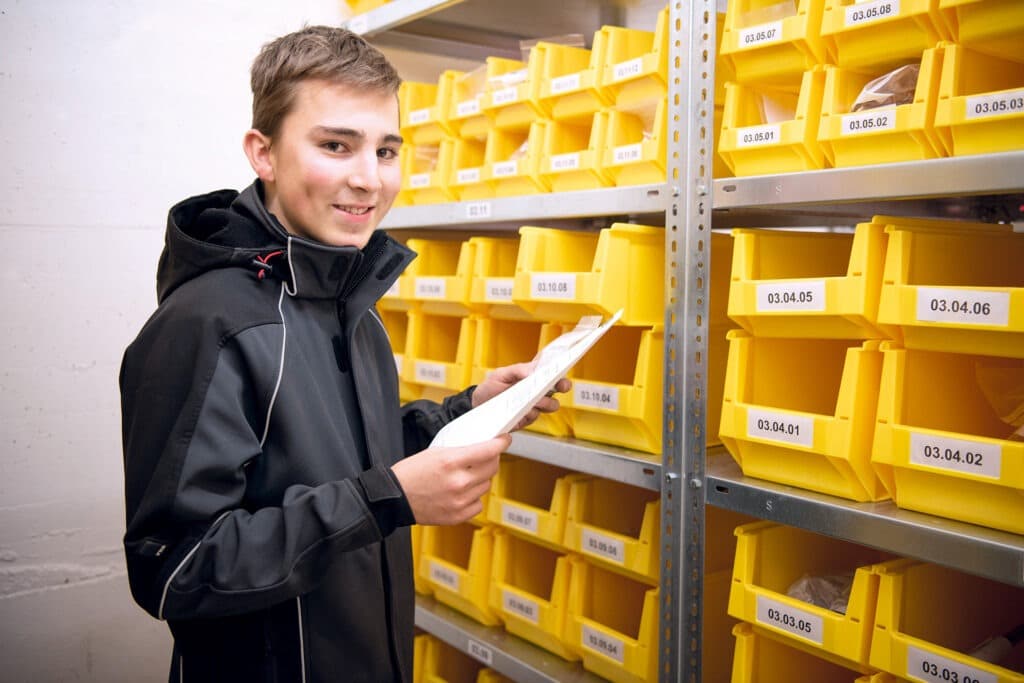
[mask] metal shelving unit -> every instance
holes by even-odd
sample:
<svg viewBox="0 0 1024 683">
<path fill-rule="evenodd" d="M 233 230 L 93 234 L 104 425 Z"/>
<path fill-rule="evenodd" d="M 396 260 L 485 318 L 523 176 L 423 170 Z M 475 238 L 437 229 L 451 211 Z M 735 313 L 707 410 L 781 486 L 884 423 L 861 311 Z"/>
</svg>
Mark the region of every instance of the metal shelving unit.
<svg viewBox="0 0 1024 683">
<path fill-rule="evenodd" d="M 744 178 L 710 179 L 715 52 L 713 22 L 720 2 L 670 0 L 670 64 L 680 65 L 669 82 L 669 105 L 682 115 L 669 117 L 669 168 L 665 184 L 393 209 L 383 227 L 391 229 L 506 231 L 534 221 L 557 227 L 599 228 L 618 219 L 653 223 L 664 217 L 666 248 L 665 378 L 663 452 L 660 458 L 582 441 L 516 433 L 510 453 L 662 492 L 659 677 L 663 683 L 700 682 L 705 503 L 940 564 L 1024 587 L 1024 537 L 898 509 L 890 502 L 862 504 L 746 477 L 722 448 L 705 448 L 706 354 L 708 293 L 701 287 L 710 280 L 710 231 L 735 226 L 852 225 L 873 214 L 920 215 L 1020 222 L 1024 196 L 1024 152 Z M 518 38 L 557 34 L 569 27 L 580 33 L 591 32 L 603 23 L 618 23 L 619 3 L 596 0 L 568 0 L 562 4 L 535 0 L 515 4 L 520 23 L 507 21 L 509 8 L 492 0 L 397 0 L 347 23 L 353 30 L 372 35 L 378 44 L 467 57 L 509 54 Z M 417 596 L 416 625 L 518 681 L 592 681 L 596 677 L 497 628 L 484 627 L 427 597 Z"/>
</svg>

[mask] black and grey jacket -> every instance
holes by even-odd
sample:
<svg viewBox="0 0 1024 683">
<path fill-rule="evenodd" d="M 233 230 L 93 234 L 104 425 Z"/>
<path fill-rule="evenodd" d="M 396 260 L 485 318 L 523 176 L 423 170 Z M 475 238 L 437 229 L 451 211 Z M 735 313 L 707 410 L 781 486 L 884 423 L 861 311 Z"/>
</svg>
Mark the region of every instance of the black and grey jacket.
<svg viewBox="0 0 1024 683">
<path fill-rule="evenodd" d="M 408 525 L 415 520 L 390 466 L 403 456 L 422 450 L 440 427 L 470 407 L 470 389 L 439 404 L 421 401 L 399 408 L 396 371 L 387 335 L 374 306 L 415 254 L 378 231 L 364 249 L 329 247 L 288 234 L 264 207 L 258 182 L 243 192 L 221 191 L 187 200 L 172 208 L 158 274 L 159 307 L 124 354 L 121 377 L 127 532 L 124 539 L 131 590 L 136 601 L 155 617 L 167 620 L 175 639 L 171 681 L 366 681 L 411 681 L 414 600 Z"/>
</svg>

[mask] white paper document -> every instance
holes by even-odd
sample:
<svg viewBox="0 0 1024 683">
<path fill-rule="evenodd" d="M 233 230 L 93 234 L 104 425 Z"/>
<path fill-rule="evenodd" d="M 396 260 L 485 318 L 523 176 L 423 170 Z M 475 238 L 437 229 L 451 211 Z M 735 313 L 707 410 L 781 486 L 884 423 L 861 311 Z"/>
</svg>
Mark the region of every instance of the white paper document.
<svg viewBox="0 0 1024 683">
<path fill-rule="evenodd" d="M 431 443 L 431 447 L 450 447 L 463 446 L 491 439 L 512 429 L 544 395 L 548 393 L 621 316 L 623 312 L 620 308 L 607 322 L 601 324 L 601 316 L 584 316 L 573 330 L 562 335 L 543 348 L 537 358 L 536 367 L 532 373 L 498 395 L 449 423 L 439 431 Z"/>
</svg>

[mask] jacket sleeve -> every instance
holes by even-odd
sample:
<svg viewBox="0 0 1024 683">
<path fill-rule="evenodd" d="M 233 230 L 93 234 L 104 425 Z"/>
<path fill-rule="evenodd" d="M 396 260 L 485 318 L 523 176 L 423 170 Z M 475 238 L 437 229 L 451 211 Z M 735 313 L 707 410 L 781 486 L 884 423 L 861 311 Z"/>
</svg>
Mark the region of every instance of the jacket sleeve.
<svg viewBox="0 0 1024 683">
<path fill-rule="evenodd" d="M 475 385 L 459 393 L 445 398 L 441 404 L 427 400 L 418 400 L 405 404 L 402 409 L 403 436 L 406 456 L 411 455 L 427 448 L 434 437 L 447 423 L 472 409 L 471 398 Z"/>
<path fill-rule="evenodd" d="M 247 331 L 244 354 L 237 339 L 189 350 L 194 362 L 183 366 L 175 362 L 176 348 L 155 354 L 152 345 L 145 354 L 129 348 L 121 373 L 127 515 L 126 556 L 130 583 L 136 602 L 159 619 L 179 619 L 222 616 L 258 610 L 310 591 L 337 555 L 376 543 L 399 525 L 411 524 L 414 520 L 400 487 L 388 468 L 371 468 L 355 479 L 332 481 L 315 486 L 293 485 L 285 491 L 281 500 L 257 506 L 246 500 L 248 463 L 260 455 L 267 406 L 274 388 L 254 379 L 252 363 L 245 360 L 255 352 L 271 360 L 280 357 L 281 334 L 268 334 L 273 325 Z M 182 367 L 196 367 L 183 382 Z"/>
</svg>

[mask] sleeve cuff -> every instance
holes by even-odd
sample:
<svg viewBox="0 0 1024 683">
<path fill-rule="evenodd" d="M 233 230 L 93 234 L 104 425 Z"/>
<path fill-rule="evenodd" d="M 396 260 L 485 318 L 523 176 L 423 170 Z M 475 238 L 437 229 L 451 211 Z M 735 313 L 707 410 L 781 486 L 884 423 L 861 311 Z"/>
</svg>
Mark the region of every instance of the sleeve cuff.
<svg viewBox="0 0 1024 683">
<path fill-rule="evenodd" d="M 362 472 L 357 480 L 371 512 L 374 516 L 382 535 L 386 536 L 399 527 L 415 524 L 415 518 L 401 487 L 390 468 L 376 466 Z"/>
</svg>

